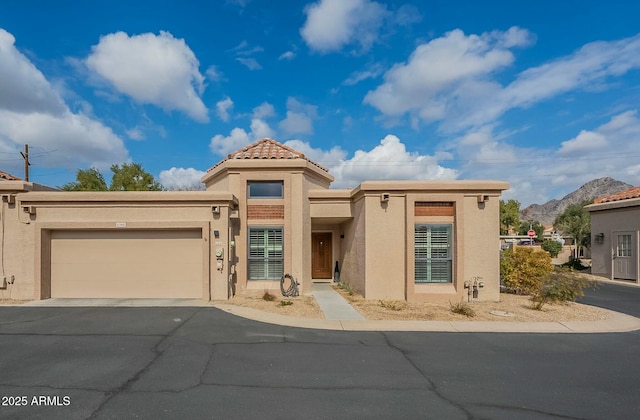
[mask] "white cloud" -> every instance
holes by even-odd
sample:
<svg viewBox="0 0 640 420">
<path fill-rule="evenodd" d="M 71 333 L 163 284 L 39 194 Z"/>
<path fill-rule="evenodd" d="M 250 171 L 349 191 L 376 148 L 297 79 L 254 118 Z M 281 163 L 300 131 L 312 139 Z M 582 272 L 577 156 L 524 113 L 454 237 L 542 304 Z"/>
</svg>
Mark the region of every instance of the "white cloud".
<svg viewBox="0 0 640 420">
<path fill-rule="evenodd" d="M 139 140 L 143 140 L 145 139 L 145 135 L 143 131 L 143 130 L 138 127 L 133 127 L 135 128 L 127 129 L 125 132 L 126 134 L 130 139 L 138 141 Z"/>
<path fill-rule="evenodd" d="M 410 112 L 419 114 L 422 119 L 429 121 L 444 119 L 448 114 L 457 114 L 463 112 L 469 100 L 474 104 L 486 100 L 487 94 L 499 90 L 499 86 L 487 77 L 494 72 L 512 64 L 514 57 L 508 48 L 527 45 L 531 42 L 531 36 L 527 31 L 517 28 L 513 28 L 506 32 L 496 31 L 479 35 L 466 35 L 460 30 L 455 30 L 416 48 L 406 63 L 397 64 L 385 73 L 384 78 L 385 82 L 374 90 L 367 93 L 363 101 L 374 106 L 386 115 L 395 116 Z"/>
<path fill-rule="evenodd" d="M 208 79 L 214 82 L 218 82 L 222 80 L 223 79 L 223 75 L 220 71 L 215 65 L 210 65 L 205 72 L 205 73 Z"/>
<path fill-rule="evenodd" d="M 562 157 L 599 156 L 605 157 L 611 153 L 629 153 L 632 158 L 635 152 L 637 158 L 640 158 L 640 153 L 637 152 L 637 145 L 640 144 L 640 121 L 637 117 L 637 110 L 633 110 L 614 116 L 611 120 L 592 131 L 588 130 L 582 130 L 575 138 L 562 142 L 561 146 L 557 153 Z"/>
<path fill-rule="evenodd" d="M 278 60 L 292 60 L 297 55 L 292 51 L 287 51 L 283 53 L 278 57 Z"/>
<path fill-rule="evenodd" d="M 317 106 L 303 103 L 290 96 L 287 101 L 287 109 L 286 118 L 279 123 L 279 127 L 287 134 L 309 134 L 313 133 L 313 119 L 317 118 Z"/>
<path fill-rule="evenodd" d="M 330 169 L 336 180 L 333 186 L 338 187 L 354 186 L 365 180 L 438 180 L 455 179 L 459 176 L 457 170 L 441 166 L 438 162 L 438 158 L 434 156 L 422 155 L 416 152 L 409 152 L 397 136 L 388 134 L 379 144 L 369 151 L 357 150 L 352 158 L 342 161 Z"/>
<path fill-rule="evenodd" d="M 161 171 L 159 177 L 160 182 L 166 189 L 173 190 L 190 190 L 203 189 L 204 187 L 200 180 L 201 178 L 207 172 L 194 169 L 195 168 L 181 168 L 173 167 L 169 169 Z"/>
<path fill-rule="evenodd" d="M 308 158 L 313 161 L 328 169 L 335 167 L 341 164 L 347 156 L 347 152 L 338 146 L 335 146 L 329 150 L 325 150 L 314 148 L 307 142 L 296 139 L 288 140 L 284 144 L 304 154 Z"/>
<path fill-rule="evenodd" d="M 263 68 L 257 61 L 257 60 L 251 57 L 245 58 L 247 57 L 237 57 L 236 60 L 252 71 L 259 70 Z"/>
<path fill-rule="evenodd" d="M 263 102 L 262 104 L 257 107 L 256 106 L 253 110 L 253 118 L 263 119 L 268 118 L 275 116 L 275 110 L 273 105 L 267 102 Z"/>
<path fill-rule="evenodd" d="M 578 136 L 568 141 L 562 142 L 561 147 L 557 154 L 563 155 L 589 153 L 606 148 L 608 144 L 607 143 L 606 137 L 601 134 L 583 130 L 580 132 Z"/>
<path fill-rule="evenodd" d="M 230 134 L 226 136 L 220 134 L 213 136 L 210 142 L 210 148 L 213 153 L 223 156 L 263 138 L 275 136 L 273 131 L 266 122 L 258 118 L 254 118 L 251 122 L 250 133 L 241 128 L 237 127 L 231 130 Z"/>
<path fill-rule="evenodd" d="M 11 34 L 0 28 L 0 73 L 2 77 L 0 84 L 0 149 L 14 151 L 22 148 L 24 144 L 29 144 L 34 150 L 46 150 L 32 160 L 40 167 L 65 167 L 90 166 L 107 167 L 111 164 L 128 160 L 129 156 L 121 138 L 108 127 L 84 114 L 71 112 L 45 77 L 14 45 L 15 39 Z"/>
<path fill-rule="evenodd" d="M 515 146 L 508 141 L 514 133 L 504 132 L 495 132 L 495 126 L 488 125 L 472 130 L 460 137 L 447 143 L 458 161 L 462 162 L 459 173 L 463 179 L 496 179 L 509 181 L 512 187 L 504 194 L 504 198 L 517 198 L 525 207 L 532 203 L 543 203 L 554 198 L 558 199 L 589 181 L 598 178 L 608 176 L 635 185 L 640 185 L 640 171 L 637 163 L 640 158 L 640 153 L 637 146 L 640 142 L 640 123 L 636 109 L 613 116 L 610 120 L 599 126 L 589 130 L 582 130 L 573 138 L 563 142 L 558 147 L 545 149 Z"/>
<path fill-rule="evenodd" d="M 575 89 L 588 88 L 594 85 L 602 86 L 610 77 L 620 76 L 630 70 L 640 68 L 640 35 L 612 42 L 595 42 L 585 45 L 575 53 L 519 73 L 511 83 L 504 85 L 498 82 L 497 74 L 513 63 L 514 59 L 511 49 L 531 45 L 534 39 L 533 35 L 525 30 L 514 27 L 505 32 L 495 31 L 478 35 L 466 35 L 459 30 L 455 30 L 416 48 L 406 63 L 398 63 L 384 74 L 384 83 L 366 94 L 364 102 L 375 107 L 388 117 L 396 117 L 406 114 L 426 122 L 442 121 L 441 130 L 455 132 L 471 127 L 480 127 L 497 119 L 510 109 L 518 107 L 525 107 Z"/>
<path fill-rule="evenodd" d="M 395 15 L 395 19 L 396 23 L 402 26 L 407 26 L 416 23 L 420 22 L 422 20 L 422 16 L 418 8 L 414 6 L 409 4 L 405 4 L 400 7 L 397 11 Z"/>
<path fill-rule="evenodd" d="M 367 51 L 377 39 L 384 20 L 389 16 L 389 12 L 384 5 L 370 0 L 320 0 L 319 2 L 310 4 L 305 7 L 307 19 L 300 32 L 307 45 L 313 50 L 323 53 L 341 50 L 344 46 L 357 43 L 362 51 Z"/>
<path fill-rule="evenodd" d="M 116 162 L 126 161 L 129 157 L 122 141 L 110 128 L 81 114 L 74 114 L 68 111 L 61 116 L 38 113 L 18 113 L 6 110 L 0 110 L 0 142 L 8 141 L 17 145 L 27 144 L 49 150 L 55 150 L 55 152 L 43 154 L 39 158 L 38 165 L 51 167 L 60 166 L 68 167 L 87 163 L 93 166 L 104 167 Z"/>
<path fill-rule="evenodd" d="M 99 43 L 93 46 L 91 54 L 85 60 L 87 67 L 111 83 L 116 90 L 133 98 L 138 102 L 156 105 L 167 111 L 174 110 L 182 111 L 198 122 L 208 122 L 207 110 L 200 97 L 204 89 L 204 78 L 198 70 L 199 63 L 195 55 L 183 39 L 176 39 L 169 32 L 162 31 L 157 35 L 150 33 L 130 36 L 123 32 L 114 33 L 101 37 Z"/>
<path fill-rule="evenodd" d="M 384 67 L 380 64 L 375 64 L 370 66 L 366 70 L 353 72 L 342 84 L 348 86 L 354 85 L 364 80 L 372 78 L 376 78 L 380 76 L 384 71 Z"/>
<path fill-rule="evenodd" d="M 228 97 L 226 97 L 226 98 L 216 103 L 217 114 L 220 119 L 226 122 L 228 122 L 230 116 L 229 115 L 229 111 L 233 106 L 234 105 L 232 100 Z"/>
<path fill-rule="evenodd" d="M 12 34 L 0 28 L 0 73 L 1 77 L 0 86 L 0 109 L 22 113 L 27 112 L 42 112 L 57 115 L 62 115 L 66 112 L 67 108 L 60 97 L 40 71 L 21 53 L 14 47 L 15 39 Z"/>
<path fill-rule="evenodd" d="M 366 180 L 431 180 L 454 179 L 458 177 L 457 171 L 440 165 L 438 156 L 421 155 L 415 152 L 409 152 L 397 136 L 393 135 L 388 135 L 377 145 L 369 151 L 357 150 L 351 158 L 347 158 L 347 152 L 339 146 L 335 146 L 329 150 L 314 148 L 307 142 L 299 140 L 289 140 L 284 144 L 302 153 L 311 160 L 328 169 L 330 174 L 334 176 L 335 180 L 332 184 L 332 188 L 351 188 Z M 441 156 L 449 158 L 448 153 Z"/>
</svg>

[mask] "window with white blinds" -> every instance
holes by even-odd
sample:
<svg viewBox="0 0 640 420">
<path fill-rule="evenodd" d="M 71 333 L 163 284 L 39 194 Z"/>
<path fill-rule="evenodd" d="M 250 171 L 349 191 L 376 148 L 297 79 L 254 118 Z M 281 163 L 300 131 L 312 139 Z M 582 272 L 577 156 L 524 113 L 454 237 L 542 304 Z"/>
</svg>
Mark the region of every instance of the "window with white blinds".
<svg viewBox="0 0 640 420">
<path fill-rule="evenodd" d="M 440 225 L 418 224 L 415 227 L 414 237 L 415 277 L 415 283 L 452 283 L 452 225 Z"/>
<path fill-rule="evenodd" d="M 249 227 L 248 276 L 249 280 L 279 280 L 283 274 L 283 231 L 282 227 Z"/>
</svg>

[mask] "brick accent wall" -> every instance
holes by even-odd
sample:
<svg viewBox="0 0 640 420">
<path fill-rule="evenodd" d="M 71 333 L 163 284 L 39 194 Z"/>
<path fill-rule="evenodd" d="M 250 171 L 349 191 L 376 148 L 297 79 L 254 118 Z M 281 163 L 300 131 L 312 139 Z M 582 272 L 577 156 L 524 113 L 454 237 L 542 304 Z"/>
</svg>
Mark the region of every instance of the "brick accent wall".
<svg viewBox="0 0 640 420">
<path fill-rule="evenodd" d="M 284 205 L 247 205 L 247 219 L 284 219 Z"/>
<path fill-rule="evenodd" d="M 414 216 L 454 216 L 454 206 L 452 202 L 416 202 L 414 209 Z"/>
</svg>

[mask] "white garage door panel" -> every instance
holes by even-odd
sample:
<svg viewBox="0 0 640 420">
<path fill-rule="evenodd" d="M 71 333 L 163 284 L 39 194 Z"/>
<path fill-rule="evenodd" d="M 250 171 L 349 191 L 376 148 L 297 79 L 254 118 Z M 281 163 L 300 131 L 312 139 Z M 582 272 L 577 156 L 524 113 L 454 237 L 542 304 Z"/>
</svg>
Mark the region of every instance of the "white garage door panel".
<svg viewBox="0 0 640 420">
<path fill-rule="evenodd" d="M 200 230 L 157 231 L 52 231 L 51 248 L 51 297 L 112 298 L 202 298 L 203 284 L 202 238 Z"/>
</svg>

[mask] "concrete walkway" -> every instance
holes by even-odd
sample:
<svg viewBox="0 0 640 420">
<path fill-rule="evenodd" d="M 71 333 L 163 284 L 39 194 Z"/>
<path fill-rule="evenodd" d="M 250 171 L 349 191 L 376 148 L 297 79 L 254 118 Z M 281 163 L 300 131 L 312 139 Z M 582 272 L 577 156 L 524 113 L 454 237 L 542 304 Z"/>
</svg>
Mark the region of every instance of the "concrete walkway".
<svg viewBox="0 0 640 420">
<path fill-rule="evenodd" d="M 327 320 L 364 320 L 364 317 L 360 314 L 337 292 L 333 288 L 331 283 L 313 283 L 311 289 L 311 293 L 317 302 L 324 314 Z"/>
</svg>

